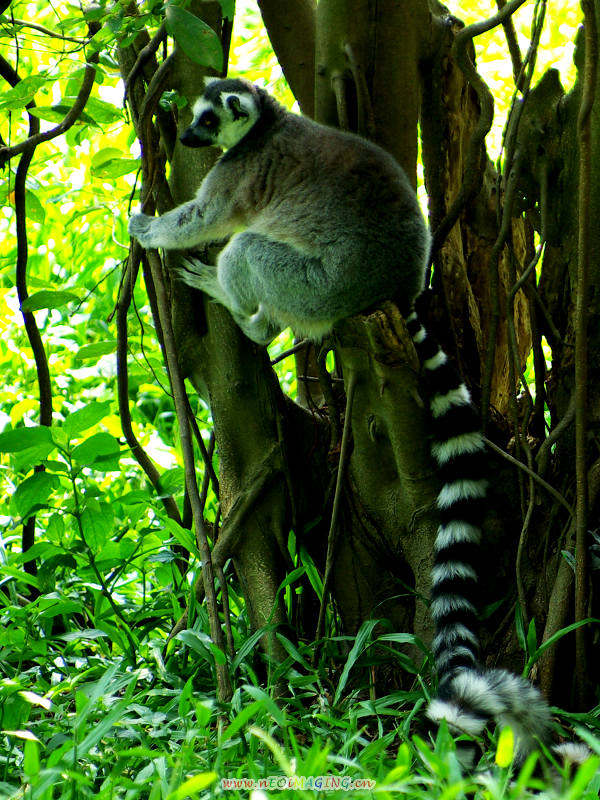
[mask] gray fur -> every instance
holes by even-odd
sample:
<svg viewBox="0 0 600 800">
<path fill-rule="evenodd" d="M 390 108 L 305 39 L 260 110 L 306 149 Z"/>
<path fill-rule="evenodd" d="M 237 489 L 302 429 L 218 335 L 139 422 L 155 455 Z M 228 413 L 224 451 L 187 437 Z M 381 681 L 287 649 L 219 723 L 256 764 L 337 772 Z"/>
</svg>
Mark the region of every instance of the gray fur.
<svg viewBox="0 0 600 800">
<path fill-rule="evenodd" d="M 262 90 L 241 80 L 212 81 L 194 107 L 194 121 L 181 140 L 190 145 L 218 144 L 231 146 L 202 182 L 195 199 L 156 219 L 139 213 L 130 218 L 129 231 L 145 247 L 188 250 L 203 243 L 231 238 L 213 268 L 189 255 L 178 275 L 189 285 L 201 289 L 228 308 L 244 332 L 254 341 L 265 344 L 288 325 L 299 335 L 320 340 L 338 320 L 360 312 L 386 298 L 396 299 L 405 311 L 422 290 L 429 249 L 429 235 L 412 188 L 402 169 L 386 151 L 356 136 L 326 127 L 287 111 Z"/>
</svg>

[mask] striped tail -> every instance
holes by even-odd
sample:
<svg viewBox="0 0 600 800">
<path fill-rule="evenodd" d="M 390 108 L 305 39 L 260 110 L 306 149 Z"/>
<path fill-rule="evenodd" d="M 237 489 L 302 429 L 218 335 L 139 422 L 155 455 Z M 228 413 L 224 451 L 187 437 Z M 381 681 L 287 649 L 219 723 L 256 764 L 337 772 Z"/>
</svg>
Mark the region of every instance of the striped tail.
<svg viewBox="0 0 600 800">
<path fill-rule="evenodd" d="M 453 731 L 479 735 L 490 719 L 510 725 L 519 743 L 519 752 L 524 755 L 536 746 L 536 738 L 547 739 L 550 727 L 549 709 L 538 691 L 523 679 L 504 670 L 487 670 L 480 667 L 477 608 L 478 580 L 477 568 L 482 521 L 488 484 L 485 445 L 477 412 L 471 403 L 469 390 L 449 363 L 446 355 L 421 324 L 415 311 L 405 320 L 429 386 L 432 440 L 431 450 L 443 482 L 437 500 L 441 520 L 435 541 L 431 596 L 431 612 L 436 627 L 432 646 L 438 678 L 438 694 L 427 710 L 428 719 L 437 725 L 444 718 Z"/>
</svg>

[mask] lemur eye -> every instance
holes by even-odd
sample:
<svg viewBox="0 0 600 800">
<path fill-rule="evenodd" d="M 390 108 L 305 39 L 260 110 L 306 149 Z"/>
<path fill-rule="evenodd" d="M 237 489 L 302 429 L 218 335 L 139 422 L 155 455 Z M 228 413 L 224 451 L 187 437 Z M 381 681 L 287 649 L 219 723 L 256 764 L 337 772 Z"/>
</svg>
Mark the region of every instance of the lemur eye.
<svg viewBox="0 0 600 800">
<path fill-rule="evenodd" d="M 217 126 L 218 120 L 216 116 L 213 112 L 208 111 L 208 112 L 203 113 L 199 121 L 202 126 L 208 129 L 211 129 Z"/>
</svg>

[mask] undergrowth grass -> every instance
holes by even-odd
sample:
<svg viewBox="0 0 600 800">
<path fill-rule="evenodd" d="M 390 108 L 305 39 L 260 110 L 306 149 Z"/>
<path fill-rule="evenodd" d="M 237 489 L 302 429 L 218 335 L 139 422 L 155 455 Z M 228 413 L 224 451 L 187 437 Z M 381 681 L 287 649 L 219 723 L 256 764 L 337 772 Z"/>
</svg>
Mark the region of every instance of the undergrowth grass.
<svg viewBox="0 0 600 800">
<path fill-rule="evenodd" d="M 289 660 L 269 674 L 278 678 L 268 691 L 257 675 L 264 667 L 254 647 L 236 666 L 237 687 L 230 703 L 219 705 L 214 693 L 213 668 L 202 628 L 197 627 L 181 639 L 165 646 L 165 638 L 138 637 L 134 628 L 126 638 L 138 644 L 135 667 L 126 656 L 108 650 L 100 628 L 45 637 L 34 624 L 24 636 L 17 635 L 23 613 L 13 614 L 5 595 L 5 629 L 0 654 L 4 677 L 0 685 L 0 797 L 39 800 L 88 798 L 137 800 L 182 800 L 186 798 L 391 798 L 480 798 L 490 800 L 542 797 L 570 800 L 597 797 L 600 790 L 600 739 L 585 729 L 583 733 L 596 754 L 578 768 L 570 771 L 535 753 L 519 771 L 512 766 L 510 750 L 491 739 L 481 743 L 481 764 L 471 776 L 462 769 L 454 741 L 443 728 L 434 744 L 415 736 L 414 716 L 425 700 L 417 681 L 413 692 L 395 692 L 378 698 L 366 683 L 357 687 L 372 642 L 362 635 L 344 643 L 351 655 L 338 672 L 332 672 L 330 647 L 341 644 L 341 639 L 328 643 L 316 667 L 311 667 L 312 646 L 288 642 Z M 578 716 L 577 724 L 598 732 L 597 716 Z"/>
</svg>

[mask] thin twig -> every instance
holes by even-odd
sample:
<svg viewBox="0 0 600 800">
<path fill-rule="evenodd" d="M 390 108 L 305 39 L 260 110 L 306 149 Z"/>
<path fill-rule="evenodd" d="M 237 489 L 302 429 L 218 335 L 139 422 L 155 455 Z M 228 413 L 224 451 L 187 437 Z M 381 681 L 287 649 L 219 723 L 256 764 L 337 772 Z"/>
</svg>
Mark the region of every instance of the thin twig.
<svg viewBox="0 0 600 800">
<path fill-rule="evenodd" d="M 560 492 L 545 480 L 537 473 L 529 467 L 499 447 L 493 442 L 486 437 L 483 438 L 487 446 L 515 466 L 524 472 L 551 495 L 560 503 L 564 506 L 569 513 L 571 517 L 575 516 L 574 510 Z"/>
<path fill-rule="evenodd" d="M 157 252 L 151 250 L 147 253 L 157 295 L 158 306 L 165 347 L 165 355 L 172 384 L 172 388 L 179 428 L 179 434 L 184 463 L 186 489 L 190 499 L 195 529 L 203 564 L 202 572 L 211 636 L 215 645 L 225 653 L 225 645 L 219 619 L 215 590 L 214 571 L 203 516 L 196 479 L 194 455 L 185 395 L 185 386 L 178 364 L 175 341 L 171 322 L 169 305 L 162 275 L 162 265 Z M 225 702 L 230 699 L 232 691 L 227 666 L 215 660 L 217 680 L 217 694 L 220 701 Z"/>
<path fill-rule="evenodd" d="M 343 490 L 343 481 L 349 457 L 349 450 L 352 412 L 356 383 L 356 372 L 351 372 L 348 378 L 347 391 L 346 410 L 340 452 L 334 498 L 327 545 L 326 563 L 323 581 L 323 590 L 319 612 L 317 627 L 314 641 L 319 642 L 323 634 L 328 592 L 333 570 L 333 562 L 339 531 L 338 521 Z"/>
<path fill-rule="evenodd" d="M 37 23 L 19 19 L 13 19 L 10 20 L 10 24 L 16 26 L 29 28 L 42 33 L 47 36 L 60 39 L 67 42 L 71 42 L 80 45 L 88 44 L 90 39 L 73 37 L 58 33 Z"/>
<path fill-rule="evenodd" d="M 160 486 L 160 473 L 137 439 L 133 430 L 129 406 L 128 364 L 127 312 L 130 305 L 134 287 L 139 267 L 141 251 L 139 245 L 135 244 L 132 248 L 125 272 L 117 304 L 116 322 L 117 326 L 117 397 L 122 431 L 134 457 L 144 472 L 157 493 L 161 498 L 167 514 L 170 518 L 181 524 L 181 519 L 177 505 L 172 496 L 164 496 Z"/>
</svg>

